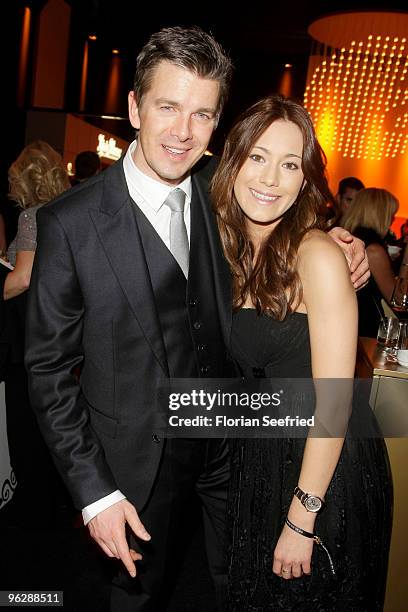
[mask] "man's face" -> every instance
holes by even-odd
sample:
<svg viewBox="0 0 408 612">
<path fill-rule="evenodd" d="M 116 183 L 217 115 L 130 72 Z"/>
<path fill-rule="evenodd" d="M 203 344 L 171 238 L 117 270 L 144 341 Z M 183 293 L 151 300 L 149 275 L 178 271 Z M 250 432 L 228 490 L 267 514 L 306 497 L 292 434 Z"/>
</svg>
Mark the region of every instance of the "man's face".
<svg viewBox="0 0 408 612">
<path fill-rule="evenodd" d="M 344 192 L 339 198 L 340 206 L 343 213 L 352 205 L 355 197 L 358 192 L 359 191 L 353 188 L 347 187 Z"/>
<path fill-rule="evenodd" d="M 219 98 L 220 88 L 218 81 L 202 78 L 187 70 L 163 60 L 154 70 L 150 87 L 143 96 L 139 105 L 132 91 L 129 95 L 129 116 L 132 126 L 139 131 L 138 142 L 134 154 L 134 162 L 143 173 L 163 183 L 174 185 L 181 182 L 206 150 L 217 121 L 217 106 Z"/>
</svg>

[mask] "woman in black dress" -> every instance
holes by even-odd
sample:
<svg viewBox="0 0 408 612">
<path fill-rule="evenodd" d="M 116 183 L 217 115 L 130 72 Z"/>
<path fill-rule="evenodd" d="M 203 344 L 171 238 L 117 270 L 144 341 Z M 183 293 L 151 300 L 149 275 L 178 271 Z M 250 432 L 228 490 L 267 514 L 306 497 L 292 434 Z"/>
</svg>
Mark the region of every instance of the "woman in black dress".
<svg viewBox="0 0 408 612">
<path fill-rule="evenodd" d="M 257 103 L 239 118 L 226 141 L 223 157 L 213 181 L 213 193 L 224 250 L 232 269 L 235 309 L 232 336 L 233 353 L 245 377 L 342 379 L 345 387 L 352 385 L 357 339 L 357 304 L 345 259 L 335 243 L 319 227 L 317 210 L 330 196 L 325 176 L 325 162 L 308 114 L 299 104 L 279 96 L 271 96 Z M 348 434 L 342 437 L 331 438 L 247 439 L 233 441 L 229 517 L 232 534 L 229 585 L 230 609 L 238 611 L 297 610 L 372 612 L 381 610 L 383 605 L 391 527 L 392 485 L 385 445 L 381 438 L 353 439 Z M 347 426 L 348 404 L 347 392 L 324 397 L 329 406 Z M 321 396 L 316 392 L 316 414 L 322 409 Z M 321 540 L 309 537 L 317 532 Z"/>
</svg>

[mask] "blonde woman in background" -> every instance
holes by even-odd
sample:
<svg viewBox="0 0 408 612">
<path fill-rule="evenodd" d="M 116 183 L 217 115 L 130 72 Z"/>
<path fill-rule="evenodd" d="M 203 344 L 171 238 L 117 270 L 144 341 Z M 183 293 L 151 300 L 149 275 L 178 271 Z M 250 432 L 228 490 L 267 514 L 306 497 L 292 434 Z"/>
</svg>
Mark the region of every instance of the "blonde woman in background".
<svg viewBox="0 0 408 612">
<path fill-rule="evenodd" d="M 384 239 L 392 223 L 399 206 L 398 200 L 387 190 L 378 188 L 365 188 L 357 193 L 352 207 L 348 208 L 342 220 L 342 226 L 364 241 L 371 273 L 371 277 L 368 284 L 358 292 L 359 322 L 359 336 L 376 337 L 379 323 L 383 312 L 381 304 L 382 297 L 390 303 L 395 281 L 394 274 Z"/>
<path fill-rule="evenodd" d="M 19 217 L 17 234 L 7 252 L 8 259 L 15 269 L 6 276 L 3 293 L 7 303 L 7 337 L 9 349 L 6 359 L 5 372 L 5 385 L 8 445 L 11 465 L 16 476 L 17 485 L 10 508 L 12 524 L 24 529 L 46 529 L 55 524 L 61 510 L 69 509 L 65 492 L 39 429 L 30 402 L 24 358 L 26 299 L 37 242 L 36 214 L 38 209 L 70 187 L 68 177 L 62 165 L 62 158 L 47 142 L 37 141 L 26 146 L 9 169 L 9 198 L 18 204 L 22 211 Z"/>
<path fill-rule="evenodd" d="M 43 141 L 38 140 L 26 146 L 14 163 L 10 166 L 8 175 L 9 181 L 9 198 L 17 203 L 22 210 L 19 218 L 17 234 L 10 246 L 7 253 L 10 263 L 14 266 L 14 270 L 8 274 L 4 287 L 4 299 L 9 299 L 17 296 L 27 290 L 29 286 L 36 245 L 36 213 L 39 208 L 62 193 L 70 187 L 68 176 L 62 165 L 62 158 L 50 145 Z"/>
</svg>

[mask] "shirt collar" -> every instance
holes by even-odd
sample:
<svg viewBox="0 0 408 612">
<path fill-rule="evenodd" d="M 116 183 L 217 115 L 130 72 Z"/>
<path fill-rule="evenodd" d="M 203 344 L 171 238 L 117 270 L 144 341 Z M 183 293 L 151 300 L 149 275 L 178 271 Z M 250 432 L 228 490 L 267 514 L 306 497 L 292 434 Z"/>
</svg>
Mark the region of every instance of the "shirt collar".
<svg viewBox="0 0 408 612">
<path fill-rule="evenodd" d="M 135 199 L 134 194 L 138 195 L 145 202 L 150 205 L 155 212 L 159 211 L 170 192 L 177 188 L 182 189 L 186 195 L 186 206 L 190 203 L 192 191 L 191 176 L 189 175 L 179 184 L 176 186 L 167 185 L 152 178 L 141 172 L 134 162 L 133 155 L 137 145 L 137 141 L 135 139 L 129 146 L 123 161 L 125 175 L 131 196 Z"/>
</svg>

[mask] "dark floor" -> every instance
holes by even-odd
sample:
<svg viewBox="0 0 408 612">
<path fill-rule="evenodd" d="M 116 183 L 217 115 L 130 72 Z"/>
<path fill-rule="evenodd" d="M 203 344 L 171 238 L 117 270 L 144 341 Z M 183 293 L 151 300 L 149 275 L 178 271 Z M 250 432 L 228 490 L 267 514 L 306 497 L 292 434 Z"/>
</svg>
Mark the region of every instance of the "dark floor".
<svg viewBox="0 0 408 612">
<path fill-rule="evenodd" d="M 34 528 L 29 521 L 29 509 L 22 511 L 18 503 L 18 499 L 12 499 L 0 512 L 0 590 L 61 590 L 64 594 L 64 611 L 81 612 L 85 610 L 94 610 L 98 612 L 108 612 L 110 581 L 115 572 L 116 560 L 109 559 L 103 555 L 90 537 L 86 528 L 73 526 L 80 523 L 80 517 L 68 506 L 59 507 L 53 528 Z M 210 612 L 215 609 L 212 586 L 206 565 L 202 530 L 191 530 L 188 547 L 175 589 L 166 612 Z M 191 525 L 200 523 L 198 508 L 193 507 Z"/>
</svg>

